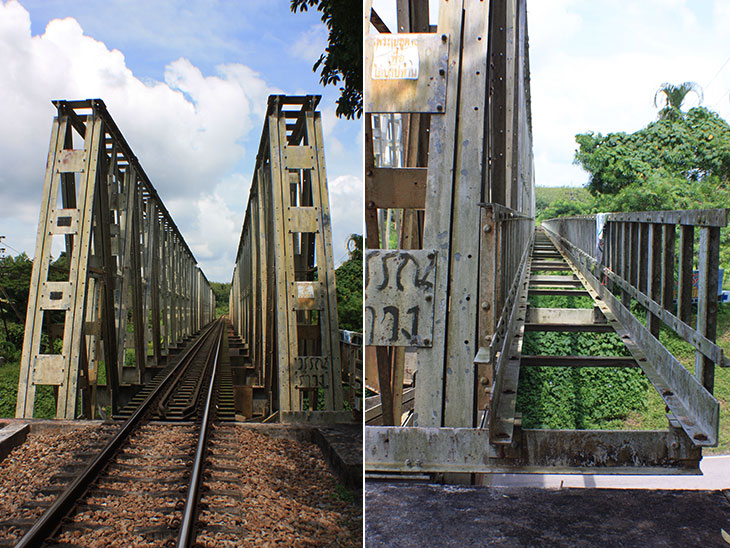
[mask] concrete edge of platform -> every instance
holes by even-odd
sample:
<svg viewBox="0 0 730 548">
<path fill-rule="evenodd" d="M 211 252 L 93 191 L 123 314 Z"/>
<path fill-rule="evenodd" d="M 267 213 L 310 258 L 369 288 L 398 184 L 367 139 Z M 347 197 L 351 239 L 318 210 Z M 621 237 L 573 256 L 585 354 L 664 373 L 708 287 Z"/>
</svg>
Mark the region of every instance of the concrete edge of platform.
<svg viewBox="0 0 730 548">
<path fill-rule="evenodd" d="M 26 422 L 15 421 L 15 422 L 3 425 L 0 429 L 0 463 L 15 448 L 23 444 L 30 430 L 30 425 Z"/>
</svg>

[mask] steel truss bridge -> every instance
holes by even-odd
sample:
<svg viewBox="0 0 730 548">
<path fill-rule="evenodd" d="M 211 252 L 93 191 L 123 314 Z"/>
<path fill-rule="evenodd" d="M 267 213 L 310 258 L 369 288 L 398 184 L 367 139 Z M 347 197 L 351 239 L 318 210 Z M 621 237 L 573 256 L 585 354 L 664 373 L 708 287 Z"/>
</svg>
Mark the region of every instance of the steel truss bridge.
<svg viewBox="0 0 730 548">
<path fill-rule="evenodd" d="M 366 210 L 365 301 L 366 384 L 380 393 L 376 404 L 365 412 L 372 424 L 365 431 L 365 470 L 374 477 L 391 474 L 438 474 L 446 481 L 475 481 L 474 474 L 500 472 L 697 473 L 702 448 L 718 444 L 719 403 L 713 395 L 714 367 L 730 365 L 716 341 L 719 230 L 727 224 L 727 210 L 641 212 L 554 219 L 535 229 L 529 58 L 525 0 L 485 2 L 478 0 L 439 1 L 438 22 L 431 22 L 426 0 L 397 0 L 397 29 L 389 29 L 367 2 L 365 16 Z M 523 428 L 516 406 L 520 368 L 538 366 L 639 368 L 667 405 L 667 428 L 656 431 L 608 430 L 543 430 Z M 615 332 L 625 344 L 629 356 L 526 355 L 523 351 L 525 332 Z M 662 325 L 693 346 L 697 358 L 694 373 L 685 368 L 657 338 Z M 593 306 L 582 309 L 548 309 L 529 305 L 531 295 L 588 296 Z M 415 387 L 404 391 L 406 348 L 416 352 Z M 699 256 L 696 316 L 692 310 L 693 257 Z"/>
<path fill-rule="evenodd" d="M 57 405 L 56 418 L 96 418 L 102 407 L 109 406 L 115 416 L 160 375 L 197 334 L 215 319 L 215 295 L 163 202 L 101 99 L 53 102 L 58 112 L 53 120 L 32 275 L 15 417 L 34 417 L 37 386 L 53 386 Z M 352 422 L 353 410 L 345 411 L 345 401 L 357 412 L 360 399 L 362 358 L 359 349 L 360 334 L 338 331 L 330 217 L 318 96 L 270 96 L 234 271 L 230 302 L 231 333 L 225 345 L 230 356 L 236 413 L 249 420 Z M 63 248 L 65 263 L 51 258 Z"/>
</svg>

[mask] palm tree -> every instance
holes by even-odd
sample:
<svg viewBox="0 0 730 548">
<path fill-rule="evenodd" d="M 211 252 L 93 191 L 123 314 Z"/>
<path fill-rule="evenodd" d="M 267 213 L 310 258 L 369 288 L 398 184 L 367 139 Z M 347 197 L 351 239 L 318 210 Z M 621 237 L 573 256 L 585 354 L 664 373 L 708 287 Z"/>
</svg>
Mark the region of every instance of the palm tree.
<svg viewBox="0 0 730 548">
<path fill-rule="evenodd" d="M 658 99 L 661 93 L 665 96 L 665 101 L 664 106 L 659 112 L 659 119 L 665 119 L 682 115 L 681 107 L 686 97 L 690 92 L 694 92 L 698 97 L 701 104 L 703 97 L 702 88 L 694 82 L 688 81 L 677 86 L 669 83 L 663 83 L 655 94 L 654 102 L 655 107 L 659 108 Z"/>
</svg>

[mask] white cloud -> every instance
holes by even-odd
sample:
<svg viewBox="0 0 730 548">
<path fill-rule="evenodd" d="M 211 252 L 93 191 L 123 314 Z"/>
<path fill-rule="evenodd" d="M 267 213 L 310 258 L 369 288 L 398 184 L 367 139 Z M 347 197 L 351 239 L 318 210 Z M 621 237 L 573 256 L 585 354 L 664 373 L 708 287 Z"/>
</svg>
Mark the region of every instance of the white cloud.
<svg viewBox="0 0 730 548">
<path fill-rule="evenodd" d="M 289 49 L 290 54 L 295 57 L 314 64 L 317 61 L 327 45 L 328 35 L 327 29 L 323 24 L 318 23 L 301 33 Z"/>
<path fill-rule="evenodd" d="M 362 178 L 350 175 L 342 175 L 328 181 L 328 185 L 330 200 L 330 207 L 333 230 L 332 237 L 334 257 L 336 265 L 347 259 L 345 244 L 351 234 L 363 234 L 364 215 L 363 200 L 364 188 Z"/>
<path fill-rule="evenodd" d="M 3 128 L 0 133 L 0 230 L 11 245 L 33 252 L 51 122 L 55 110 L 49 102 L 53 99 L 102 98 L 192 248 L 201 250 L 199 260 L 205 270 L 216 270 L 225 280 L 229 277 L 241 222 L 242 207 L 229 208 L 223 199 L 225 185 L 233 184 L 229 175 L 246 152 L 242 143 L 252 134 L 256 143 L 268 95 L 279 92 L 254 71 L 240 63 L 217 66 L 217 75 L 206 76 L 188 60 L 181 58 L 165 67 L 165 82 L 143 82 L 127 67 L 124 54 L 87 35 L 75 19 L 52 20 L 40 36 L 31 36 L 29 13 L 13 0 L 0 4 L 0 101 L 4 106 Z M 196 240 L 200 234 L 215 236 L 207 246 Z M 222 253 L 222 246 L 229 244 L 235 240 L 228 255 Z M 230 229 L 235 236 L 226 239 L 222 233 Z"/>
</svg>

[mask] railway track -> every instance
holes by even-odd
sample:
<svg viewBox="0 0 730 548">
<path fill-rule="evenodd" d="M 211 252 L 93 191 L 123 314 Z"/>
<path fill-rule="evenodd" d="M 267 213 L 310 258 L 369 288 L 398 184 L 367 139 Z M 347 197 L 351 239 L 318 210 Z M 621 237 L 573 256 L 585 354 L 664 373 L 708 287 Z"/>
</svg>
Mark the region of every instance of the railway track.
<svg viewBox="0 0 730 548">
<path fill-rule="evenodd" d="M 215 460 L 215 466 L 206 470 L 208 447 L 216 418 L 217 396 L 221 387 L 230 383 L 230 374 L 222 374 L 218 364 L 225 324 L 220 320 L 207 327 L 169 366 L 160 372 L 150 388 L 145 388 L 121 414 L 128 416 L 124 422 L 104 425 L 45 486 L 40 489 L 15 519 L 0 523 L 7 536 L 0 546 L 32 547 L 41 546 L 92 547 L 103 546 L 192 546 L 199 532 L 209 538 L 240 534 L 240 523 L 230 509 L 241 505 L 235 488 L 226 484 L 227 467 L 224 459 Z M 199 517 L 200 491 L 204 471 L 215 478 L 214 496 Z M 225 431 L 224 425 L 213 434 L 213 444 L 220 444 Z M 158 422 L 162 417 L 170 422 Z"/>
</svg>

